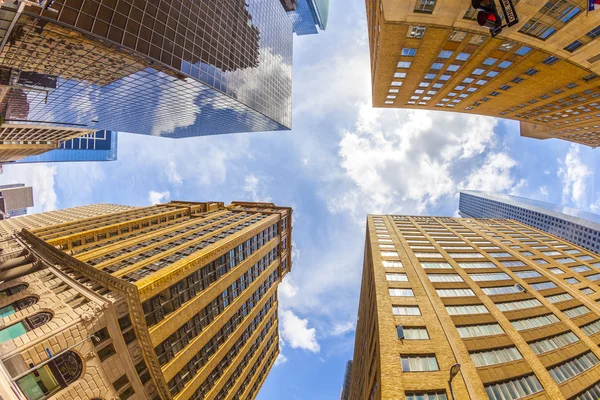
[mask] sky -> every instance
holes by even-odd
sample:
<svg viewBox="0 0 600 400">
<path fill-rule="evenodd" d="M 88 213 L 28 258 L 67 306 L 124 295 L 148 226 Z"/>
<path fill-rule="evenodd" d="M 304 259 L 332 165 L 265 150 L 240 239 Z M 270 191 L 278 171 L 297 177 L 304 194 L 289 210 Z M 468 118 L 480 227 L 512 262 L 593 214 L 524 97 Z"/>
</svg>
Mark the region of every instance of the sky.
<svg viewBox="0 0 600 400">
<path fill-rule="evenodd" d="M 294 38 L 293 90 L 293 129 L 288 131 L 208 136 L 180 140 L 120 133 L 118 161 L 106 163 L 78 163 L 5 166 L 0 184 L 19 182 L 34 186 L 35 212 L 102 202 L 143 206 L 171 200 L 208 201 L 271 201 L 282 206 L 293 206 L 293 267 L 279 287 L 281 354 L 260 392 L 258 400 L 335 399 L 340 393 L 346 360 L 352 359 L 361 275 L 367 213 L 456 216 L 460 189 L 499 191 L 600 213 L 600 158 L 597 150 L 554 139 L 544 141 L 520 137 L 517 122 L 446 112 L 372 109 L 371 102 L 369 53 L 363 0 L 331 0 L 328 30 L 317 35 Z"/>
</svg>

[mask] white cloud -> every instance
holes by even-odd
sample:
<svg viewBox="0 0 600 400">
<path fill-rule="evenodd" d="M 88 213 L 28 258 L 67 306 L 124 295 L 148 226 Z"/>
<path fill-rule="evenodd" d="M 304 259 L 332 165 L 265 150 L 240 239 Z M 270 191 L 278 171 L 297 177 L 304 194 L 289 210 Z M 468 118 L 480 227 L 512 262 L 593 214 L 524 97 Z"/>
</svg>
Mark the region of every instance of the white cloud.
<svg viewBox="0 0 600 400">
<path fill-rule="evenodd" d="M 159 192 L 152 190 L 148 192 L 148 201 L 153 205 L 166 202 L 169 201 L 170 197 L 170 193 L 169 191 Z"/>
<path fill-rule="evenodd" d="M 275 367 L 287 363 L 288 359 L 287 358 L 283 353 L 279 353 L 279 354 L 275 361 L 274 365 Z"/>
<path fill-rule="evenodd" d="M 579 145 L 572 144 L 558 171 L 558 176 L 561 180 L 563 185 L 562 192 L 562 196 L 563 202 L 573 201 L 577 206 L 582 207 L 585 195 L 588 178 L 591 174 L 591 170 L 583 161 L 580 156 Z"/>
<path fill-rule="evenodd" d="M 292 279 L 288 274 L 282 281 L 278 288 L 279 292 L 279 294 L 287 298 L 295 297 L 298 291 L 297 287 L 293 285 Z"/>
<path fill-rule="evenodd" d="M 250 195 L 251 200 L 255 202 L 271 202 L 271 197 L 266 194 L 268 190 L 265 182 L 265 178 L 260 178 L 253 174 L 250 174 L 245 177 L 243 190 Z"/>
<path fill-rule="evenodd" d="M 183 80 L 175 79 L 161 86 L 160 94 L 158 98 L 158 103 L 155 112 L 155 120 L 152 127 L 151 135 L 160 136 L 172 133 L 179 128 L 184 128 L 193 125 L 200 114 L 200 108 L 196 103 L 196 99 L 203 89 L 203 85 L 197 84 L 192 88 L 190 79 Z M 165 109 L 169 109 L 171 113 L 168 118 L 163 115 Z M 176 97 L 177 101 L 173 101 Z"/>
<path fill-rule="evenodd" d="M 600 211 L 600 193 L 596 196 L 598 199 L 598 200 L 590 205 L 590 207 L 591 211 L 595 213 L 599 213 Z"/>
<path fill-rule="evenodd" d="M 521 181 L 517 182 L 511 173 L 513 168 L 517 166 L 517 162 L 505 153 L 489 153 L 482 166 L 478 168 L 468 175 L 461 185 L 464 189 L 473 189 L 487 191 L 501 192 L 509 190 L 513 194 L 521 186 L 525 183 Z"/>
<path fill-rule="evenodd" d="M 334 324 L 332 329 L 329 333 L 333 336 L 341 336 L 347 333 L 351 332 L 355 330 L 355 322 L 353 321 L 346 321 L 348 322 L 340 323 L 336 323 Z"/>
<path fill-rule="evenodd" d="M 539 188 L 541 194 L 544 199 L 548 199 L 549 194 L 547 186 L 544 185 Z"/>
<path fill-rule="evenodd" d="M 27 186 L 33 186 L 34 206 L 28 210 L 29 214 L 40 212 L 56 210 L 58 206 L 58 202 L 56 190 L 56 183 L 57 167 L 53 164 L 14 164 L 14 165 L 4 165 L 4 172 L 0 177 L 0 184 L 4 184 L 23 183 Z"/>
<path fill-rule="evenodd" d="M 281 334 L 286 343 L 294 349 L 298 348 L 312 352 L 317 354 L 320 350 L 320 346 L 316 338 L 316 328 L 308 328 L 308 319 L 302 319 L 300 318 L 290 310 L 282 310 L 280 314 L 281 322 Z"/>
<path fill-rule="evenodd" d="M 181 185 L 183 184 L 183 180 L 182 176 L 178 173 L 176 163 L 173 161 L 169 161 L 166 171 L 167 177 L 169 182 L 175 185 Z"/>
</svg>

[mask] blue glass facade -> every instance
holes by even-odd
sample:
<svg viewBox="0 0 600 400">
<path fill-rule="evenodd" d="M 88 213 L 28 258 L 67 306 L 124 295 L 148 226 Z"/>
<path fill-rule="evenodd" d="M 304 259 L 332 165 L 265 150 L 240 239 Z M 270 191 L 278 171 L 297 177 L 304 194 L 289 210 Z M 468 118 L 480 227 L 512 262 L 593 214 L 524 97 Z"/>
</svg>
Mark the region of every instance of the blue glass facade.
<svg viewBox="0 0 600 400">
<path fill-rule="evenodd" d="M 176 138 L 238 132 L 284 130 L 291 128 L 291 91 L 293 34 L 291 22 L 279 0 L 180 0 L 153 2 L 142 0 L 98 1 L 56 0 L 50 12 L 34 6 L 25 6 L 20 13 L 7 1 L 0 10 L 0 39 L 5 43 L 0 50 L 0 83 L 13 87 L 0 104 L 0 111 L 7 122 L 45 123 L 99 130 L 103 129 Z"/>
<path fill-rule="evenodd" d="M 298 0 L 297 3 L 296 10 L 289 12 L 290 17 L 293 23 L 294 31 L 297 35 L 304 35 L 317 34 L 318 32 L 317 27 L 324 31 L 326 28 L 328 16 L 329 2 L 328 0 Z"/>
<path fill-rule="evenodd" d="M 15 163 L 31 163 L 54 162 L 102 161 L 112 161 L 117 160 L 118 137 L 118 133 L 110 131 L 99 131 L 79 138 L 63 141 L 60 148 L 38 155 L 26 157 L 20 160 Z"/>
<path fill-rule="evenodd" d="M 595 214 L 567 207 L 563 207 L 553 204 L 521 197 L 502 194 L 476 191 L 464 191 L 460 193 L 459 212 L 463 217 L 480 218 L 500 218 L 511 219 L 531 226 L 562 238 L 596 253 L 600 253 L 600 215 Z"/>
</svg>

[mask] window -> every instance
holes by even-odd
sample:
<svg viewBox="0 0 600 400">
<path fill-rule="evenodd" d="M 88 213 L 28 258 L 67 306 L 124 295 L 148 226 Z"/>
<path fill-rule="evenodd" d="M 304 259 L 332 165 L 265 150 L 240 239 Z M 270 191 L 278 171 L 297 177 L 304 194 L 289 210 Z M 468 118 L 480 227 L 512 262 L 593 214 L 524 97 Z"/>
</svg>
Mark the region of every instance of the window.
<svg viewBox="0 0 600 400">
<path fill-rule="evenodd" d="M 401 79 L 406 77 L 407 74 L 403 72 L 398 72 L 394 73 L 394 78 L 401 78 Z"/>
<path fill-rule="evenodd" d="M 502 295 L 506 294 L 519 293 L 523 291 L 519 290 L 516 286 L 498 286 L 500 287 L 496 287 L 482 288 L 482 289 L 486 295 Z"/>
<path fill-rule="evenodd" d="M 401 355 L 402 372 L 420 372 L 439 371 L 439 367 L 436 359 L 434 355 Z"/>
<path fill-rule="evenodd" d="M 431 282 L 463 282 L 463 279 L 457 274 L 427 274 L 428 277 Z"/>
<path fill-rule="evenodd" d="M 511 80 L 511 82 L 516 83 L 517 83 L 517 84 L 522 82 L 523 80 L 524 82 L 524 79 L 520 77 L 515 77 L 515 78 Z"/>
<path fill-rule="evenodd" d="M 477 325 L 463 326 L 457 326 L 458 332 L 461 338 L 467 338 L 487 336 L 502 334 L 504 333 L 503 329 L 501 328 L 499 324 L 494 323 L 492 324 Z"/>
<path fill-rule="evenodd" d="M 588 313 L 591 311 L 585 306 L 579 306 L 563 311 L 565 315 L 571 319 Z"/>
<path fill-rule="evenodd" d="M 452 269 L 451 265 L 449 263 L 445 262 L 420 262 L 421 266 L 425 269 Z"/>
<path fill-rule="evenodd" d="M 437 294 L 441 297 L 462 297 L 475 296 L 474 292 L 470 289 L 464 288 L 458 288 L 456 289 L 436 289 Z"/>
<path fill-rule="evenodd" d="M 501 88 L 498 89 L 505 90 L 510 90 L 508 89 L 512 88 L 512 86 L 505 84 L 499 87 Z"/>
<path fill-rule="evenodd" d="M 570 278 L 566 278 L 565 281 L 566 282 L 570 284 L 577 284 L 581 282 L 575 278 L 571 277 Z"/>
<path fill-rule="evenodd" d="M 436 75 L 437 74 L 429 73 L 427 74 L 426 74 L 424 79 L 430 80 L 435 79 Z"/>
<path fill-rule="evenodd" d="M 554 260 L 562 264 L 575 262 L 576 261 L 571 258 L 558 258 Z"/>
<path fill-rule="evenodd" d="M 22 310 L 37 303 L 38 299 L 37 297 L 29 296 L 16 301 L 4 307 L 0 308 L 0 319 L 11 315 L 18 311 Z"/>
<path fill-rule="evenodd" d="M 426 32 L 426 27 L 418 26 L 411 26 L 409 30 L 408 29 L 407 37 L 418 39 L 422 38 L 424 35 L 425 30 Z"/>
<path fill-rule="evenodd" d="M 508 280 L 512 279 L 505 273 L 484 273 L 480 274 L 469 274 L 469 277 L 475 281 L 491 281 Z"/>
<path fill-rule="evenodd" d="M 548 371 L 556 383 L 561 383 L 570 379 L 584 372 L 600 362 L 596 355 L 590 351 L 559 365 L 549 369 Z"/>
<path fill-rule="evenodd" d="M 564 274 L 564 271 L 559 268 L 555 267 L 554 268 L 550 268 L 549 271 L 554 274 Z"/>
<path fill-rule="evenodd" d="M 583 294 L 588 295 L 594 294 L 595 292 L 592 288 L 588 287 L 580 289 L 580 290 Z"/>
<path fill-rule="evenodd" d="M 431 14 L 435 8 L 436 0 L 418 0 L 415 6 L 414 12 L 418 13 L 422 13 Z"/>
<path fill-rule="evenodd" d="M 547 261 L 543 259 L 536 259 L 532 260 L 534 261 L 538 264 L 544 265 L 542 264 L 548 264 L 548 261 Z"/>
<path fill-rule="evenodd" d="M 442 391 L 424 392 L 405 392 L 406 400 L 448 400 L 448 398 L 445 391 L 441 390 Z"/>
<path fill-rule="evenodd" d="M 572 53 L 584 44 L 581 41 L 577 40 L 576 40 L 564 47 L 564 51 L 565 50 L 571 53 Z"/>
<path fill-rule="evenodd" d="M 597 320 L 593 322 L 585 325 L 581 327 L 582 330 L 586 335 L 591 336 L 596 333 L 600 331 L 600 320 Z"/>
<path fill-rule="evenodd" d="M 496 349 L 472 353 L 470 355 L 473 362 L 476 367 L 479 367 L 509 362 L 517 360 L 522 359 L 522 356 L 516 348 L 517 347 L 506 347 L 508 348 Z"/>
<path fill-rule="evenodd" d="M 484 258 L 484 256 L 482 254 L 478 253 L 449 253 L 450 257 L 455 258 Z"/>
<path fill-rule="evenodd" d="M 404 329 L 403 330 L 404 339 L 411 340 L 426 340 L 430 338 L 427 329 L 424 327 L 406 327 L 398 326 L 397 329 L 400 336 L 400 329 Z"/>
<path fill-rule="evenodd" d="M 537 328 L 544 326 L 549 325 L 556 323 L 560 321 L 554 314 L 549 314 L 545 315 L 536 317 L 511 321 L 511 323 L 515 328 L 518 331 Z"/>
<path fill-rule="evenodd" d="M 484 269 L 489 268 L 497 268 L 497 266 L 491 262 L 459 262 L 458 264 L 461 268 L 465 269 L 476 268 L 480 268 Z"/>
<path fill-rule="evenodd" d="M 600 399 L 600 383 L 597 383 L 575 397 L 571 399 L 574 400 L 589 400 Z"/>
<path fill-rule="evenodd" d="M 412 63 L 408 61 L 401 61 L 397 63 L 397 68 L 400 68 L 405 69 L 410 68 L 410 67 Z"/>
<path fill-rule="evenodd" d="M 451 315 L 462 315 L 481 314 L 490 313 L 484 305 L 459 305 L 457 306 L 446 306 L 447 312 Z"/>
<path fill-rule="evenodd" d="M 440 58 L 447 59 L 451 57 L 453 53 L 453 51 L 449 50 L 443 50 L 439 53 L 438 58 Z"/>
<path fill-rule="evenodd" d="M 386 273 L 386 279 L 389 281 L 400 281 L 407 282 L 408 280 L 407 276 L 406 274 L 396 273 Z"/>
<path fill-rule="evenodd" d="M 515 54 L 522 56 L 523 56 L 530 52 L 531 50 L 531 48 L 526 46 L 521 46 L 516 52 L 515 50 Z"/>
<path fill-rule="evenodd" d="M 382 251 L 381 254 L 384 257 L 398 257 L 398 253 L 395 251 Z"/>
<path fill-rule="evenodd" d="M 560 60 L 558 57 L 553 56 L 549 56 L 542 62 L 547 65 L 552 65 L 556 63 L 556 62 Z"/>
<path fill-rule="evenodd" d="M 392 261 L 384 260 L 383 262 L 383 266 L 387 268 L 403 268 L 403 264 L 399 261 Z"/>
<path fill-rule="evenodd" d="M 559 335 L 529 343 L 529 345 L 533 352 L 537 355 L 545 353 L 568 345 L 579 341 L 579 339 L 574 333 L 570 331 Z"/>
<path fill-rule="evenodd" d="M 492 78 L 497 76 L 500 73 L 496 71 L 490 71 L 485 75 Z"/>
<path fill-rule="evenodd" d="M 14 339 L 48 323 L 52 318 L 52 314 L 47 312 L 39 312 L 37 313 L 26 317 L 18 322 L 0 329 L 0 343 L 2 343 Z"/>
<path fill-rule="evenodd" d="M 501 261 L 501 264 L 507 267 L 517 267 L 526 266 L 526 264 L 521 261 L 515 260 L 509 260 L 507 261 Z"/>
<path fill-rule="evenodd" d="M 514 274 L 521 278 L 535 278 L 543 276 L 536 271 L 531 270 L 528 270 L 524 271 L 518 271 Z"/>
<path fill-rule="evenodd" d="M 510 302 L 498 303 L 496 305 L 500 311 L 511 311 L 521 309 L 525 309 L 530 308 L 537 307 L 542 305 L 540 301 L 536 299 L 530 299 L 526 300 Z"/>
<path fill-rule="evenodd" d="M 587 271 L 591 270 L 590 268 L 586 266 L 581 265 L 579 266 L 569 267 L 573 272 L 577 272 L 578 273 Z"/>
<path fill-rule="evenodd" d="M 588 261 L 593 259 L 594 258 L 588 255 L 583 255 L 585 256 L 579 256 L 578 258 L 582 261 Z"/>
<path fill-rule="evenodd" d="M 448 66 L 447 71 L 455 72 L 456 71 L 460 68 L 460 66 L 455 64 L 452 64 Z"/>
<path fill-rule="evenodd" d="M 112 343 L 108 345 L 97 351 L 98 356 L 102 362 L 111 356 L 116 353 L 115 349 Z"/>
<path fill-rule="evenodd" d="M 485 65 L 494 65 L 498 60 L 495 58 L 489 57 L 482 63 Z"/>
<path fill-rule="evenodd" d="M 457 60 L 464 61 L 468 60 L 471 54 L 462 52 L 458 54 L 456 58 Z"/>
<path fill-rule="evenodd" d="M 394 86 L 398 87 L 401 86 L 402 86 L 402 82 L 400 81 L 392 81 L 391 85 Z"/>
<path fill-rule="evenodd" d="M 558 303 L 564 301 L 572 300 L 573 298 L 570 294 L 566 293 L 561 293 L 563 294 L 559 294 L 551 296 L 545 297 L 552 303 Z"/>
<path fill-rule="evenodd" d="M 393 306 L 393 314 L 395 315 L 412 316 L 419 316 L 421 315 L 420 310 L 418 306 Z"/>
<path fill-rule="evenodd" d="M 545 251 L 542 253 L 548 256 L 552 256 L 561 255 L 561 253 L 557 251 Z"/>
<path fill-rule="evenodd" d="M 484 69 L 479 68 L 475 69 L 472 73 L 472 75 L 481 75 L 484 71 Z"/>
<path fill-rule="evenodd" d="M 412 57 L 416 55 L 416 53 L 417 49 L 413 48 L 403 48 L 401 52 L 401 56 L 408 56 Z"/>
<path fill-rule="evenodd" d="M 541 392 L 543 388 L 534 374 L 525 376 L 502 382 L 485 385 L 486 392 L 490 400 L 515 400 L 536 393 Z"/>
<path fill-rule="evenodd" d="M 389 292 L 390 296 L 399 297 L 414 297 L 414 293 L 412 289 L 411 289 L 390 288 L 389 287 Z"/>
<path fill-rule="evenodd" d="M 435 70 L 441 70 L 443 68 L 444 64 L 442 63 L 433 63 L 430 69 Z"/>
<path fill-rule="evenodd" d="M 541 283 L 536 283 L 530 284 L 531 288 L 532 288 L 535 290 L 540 290 L 551 289 L 557 287 L 557 285 L 551 282 L 539 282 Z"/>
<path fill-rule="evenodd" d="M 499 65 L 498 63 L 498 67 L 503 69 L 507 68 L 512 65 L 512 62 L 508 61 L 502 61 Z"/>
</svg>

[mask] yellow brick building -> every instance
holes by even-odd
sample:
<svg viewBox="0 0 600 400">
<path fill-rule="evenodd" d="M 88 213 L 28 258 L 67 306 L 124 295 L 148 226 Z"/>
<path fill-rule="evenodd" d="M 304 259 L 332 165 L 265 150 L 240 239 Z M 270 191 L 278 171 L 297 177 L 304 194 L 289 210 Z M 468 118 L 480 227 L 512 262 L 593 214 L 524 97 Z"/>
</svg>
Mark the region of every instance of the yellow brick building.
<svg viewBox="0 0 600 400">
<path fill-rule="evenodd" d="M 291 210 L 268 203 L 217 203 L 172 202 L 167 204 L 141 208 L 19 232 L 5 237 L 0 246 L 0 307 L 12 306 L 15 311 L 0 319 L 0 373 L 29 399 L 53 398 L 58 399 L 254 399 L 278 355 L 277 285 L 291 267 Z M 47 392 L 48 382 L 56 382 Z"/>
<path fill-rule="evenodd" d="M 600 61 L 600 51 L 596 39 L 600 34 L 600 10 L 593 11 L 586 15 L 587 0 L 554 0 L 546 3 L 533 0 L 515 0 L 519 23 L 503 31 L 493 39 L 487 29 L 479 26 L 469 1 L 457 0 L 366 0 L 374 107 L 426 109 L 478 114 L 520 120 L 521 135 L 541 139 L 558 138 L 595 147 L 600 145 Z"/>
<path fill-rule="evenodd" d="M 365 254 L 351 382 L 350 399 L 444 400 L 449 399 L 475 399 L 508 400 L 512 399 L 587 400 L 600 398 L 600 286 L 600 256 L 531 227 L 509 220 L 459 219 L 444 217 L 382 216 L 368 216 Z M 460 371 L 449 386 L 450 370 L 454 364 L 460 364 Z"/>
</svg>

